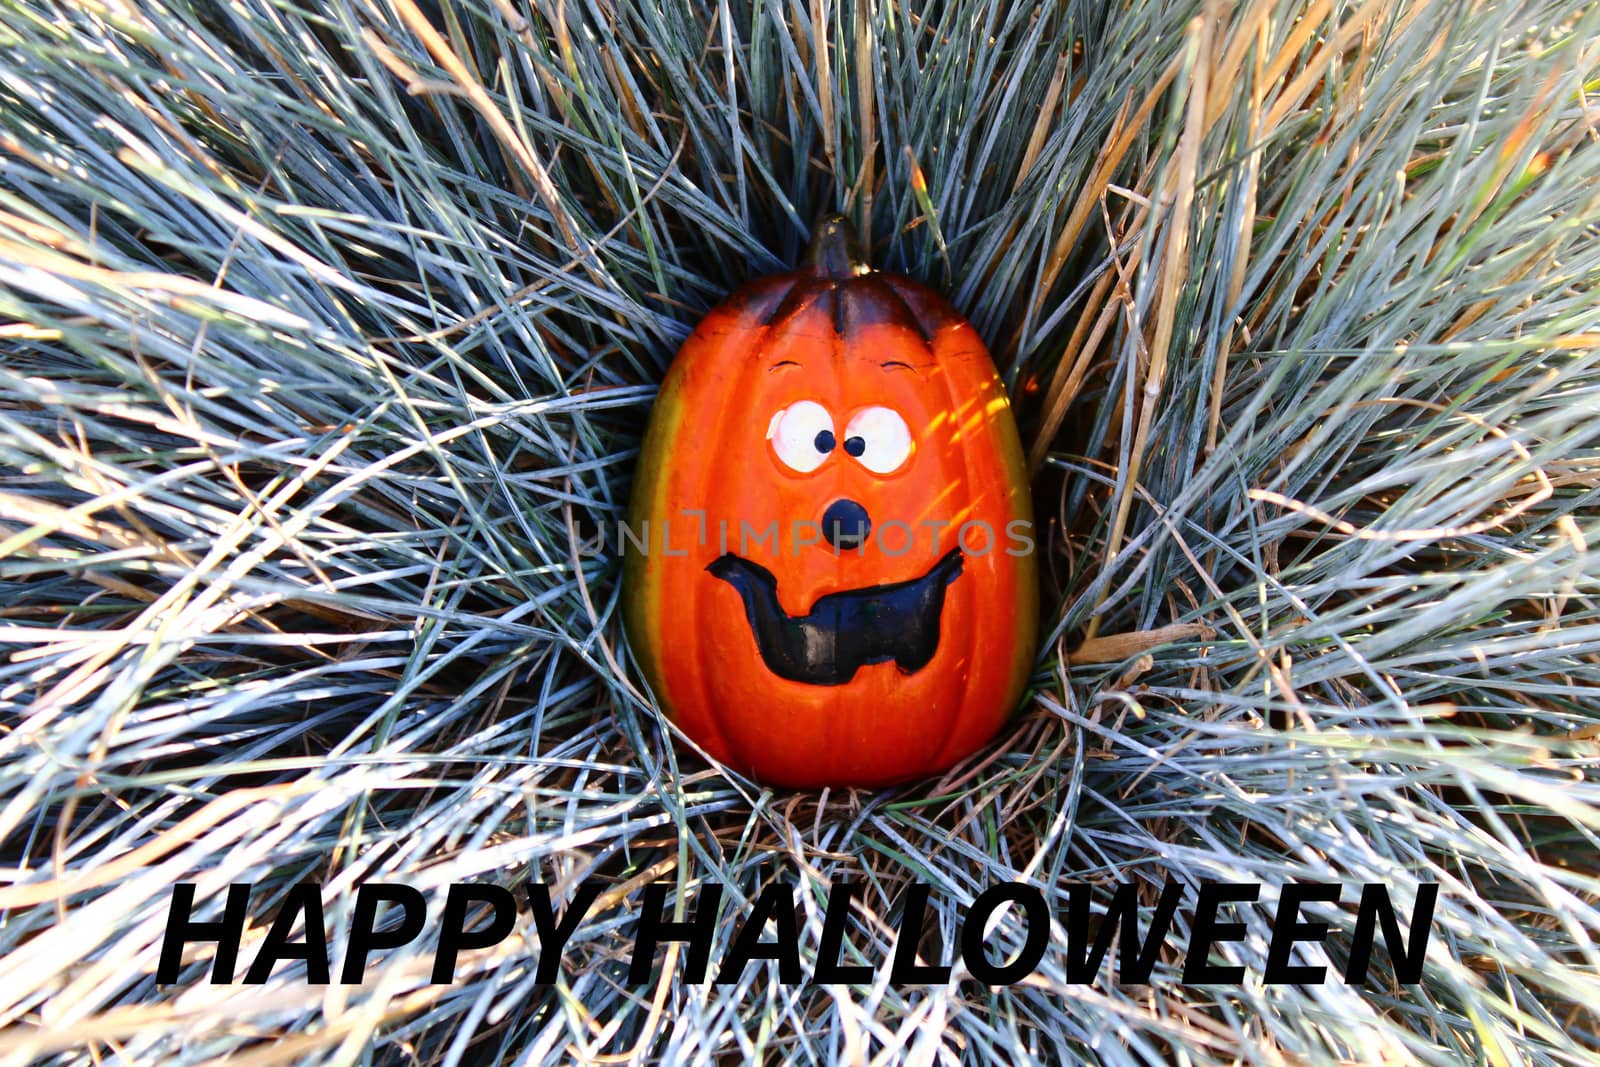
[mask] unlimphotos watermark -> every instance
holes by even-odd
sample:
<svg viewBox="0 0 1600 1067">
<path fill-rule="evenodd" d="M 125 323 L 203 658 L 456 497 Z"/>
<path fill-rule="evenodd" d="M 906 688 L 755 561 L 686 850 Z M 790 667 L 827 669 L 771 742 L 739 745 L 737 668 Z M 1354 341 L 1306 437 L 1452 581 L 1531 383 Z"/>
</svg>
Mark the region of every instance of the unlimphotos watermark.
<svg viewBox="0 0 1600 1067">
<path fill-rule="evenodd" d="M 615 523 L 614 538 L 605 539 L 618 550 L 646 556 L 680 557 L 688 555 L 689 549 L 715 546 L 719 554 L 733 552 L 748 557 L 756 549 L 768 556 L 793 555 L 818 547 L 838 555 L 876 552 L 894 559 L 923 548 L 935 558 L 956 544 L 969 556 L 983 557 L 996 550 L 1012 557 L 1030 556 L 1035 550 L 1032 521 L 1014 518 L 1000 530 L 984 519 L 973 519 L 958 524 L 949 520 L 925 519 L 914 522 L 893 518 L 877 522 L 797 519 L 786 523 L 774 518 L 763 523 L 746 520 L 710 519 L 703 509 L 681 509 L 678 519 L 640 520 L 635 526 L 622 519 Z"/>
</svg>

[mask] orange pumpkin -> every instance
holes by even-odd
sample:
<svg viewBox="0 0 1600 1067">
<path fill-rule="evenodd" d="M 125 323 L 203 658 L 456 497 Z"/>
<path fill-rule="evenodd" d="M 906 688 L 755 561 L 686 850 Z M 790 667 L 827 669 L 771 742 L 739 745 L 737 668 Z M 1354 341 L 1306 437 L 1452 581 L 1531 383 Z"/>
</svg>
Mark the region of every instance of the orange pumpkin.
<svg viewBox="0 0 1600 1067">
<path fill-rule="evenodd" d="M 714 758 L 764 781 L 794 787 L 883 785 L 941 771 L 987 742 L 1018 705 L 1035 655 L 1038 606 L 1030 502 L 1022 453 L 1003 385 L 977 332 L 936 293 L 904 277 L 871 271 L 856 252 L 848 224 L 838 215 L 820 222 L 803 269 L 752 281 L 707 315 L 677 352 L 650 417 L 624 538 L 624 619 L 633 654 L 666 712 Z"/>
</svg>

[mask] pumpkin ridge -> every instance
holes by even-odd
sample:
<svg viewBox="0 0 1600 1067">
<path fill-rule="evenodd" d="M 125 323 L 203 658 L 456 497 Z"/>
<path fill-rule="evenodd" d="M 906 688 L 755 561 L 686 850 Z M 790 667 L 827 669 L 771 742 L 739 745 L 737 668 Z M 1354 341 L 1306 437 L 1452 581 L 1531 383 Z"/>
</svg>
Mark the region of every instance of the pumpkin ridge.
<svg viewBox="0 0 1600 1067">
<path fill-rule="evenodd" d="M 904 318 L 914 328 L 931 350 L 938 327 L 930 327 L 918 310 L 908 299 L 894 276 L 884 275 L 877 279 L 885 290 L 889 293 L 904 311 Z"/>
<path fill-rule="evenodd" d="M 743 322 L 767 324 L 776 312 L 777 308 L 793 289 L 797 279 L 792 275 L 769 275 L 747 281 L 732 293 L 721 306 L 734 313 L 739 321 Z"/>
<path fill-rule="evenodd" d="M 887 283 L 885 276 L 875 273 L 860 278 L 840 288 L 840 301 L 845 307 L 842 317 L 846 324 L 846 333 L 852 333 L 871 325 L 883 323 L 898 325 L 918 335 L 925 345 L 931 345 L 932 337 L 922 319 L 893 286 Z"/>
<path fill-rule="evenodd" d="M 704 642 L 693 642 L 693 688 L 726 761 L 745 773 L 758 762 L 734 743 L 722 723 L 719 711 L 710 691 L 710 684 L 718 664 L 706 661 L 710 645 Z M 748 394 L 747 382 L 780 334 L 765 324 L 746 327 L 753 336 L 746 357 L 737 363 L 728 395 L 738 397 Z M 727 403 L 719 405 L 709 440 L 723 441 L 729 418 L 748 418 L 750 409 L 738 404 Z M 693 500 L 704 501 L 710 499 L 713 479 L 718 473 L 711 465 L 699 469 Z M 688 598 L 694 617 L 694 630 L 705 627 L 700 618 L 703 607 L 711 606 L 713 593 L 702 594 L 697 590 Z M 780 303 L 780 307 L 789 303 L 801 283 L 797 277 Z M 720 620 L 720 613 L 711 613 Z"/>
<path fill-rule="evenodd" d="M 809 310 L 825 292 L 832 289 L 834 283 L 800 275 L 793 275 L 793 284 L 783 299 L 761 325 L 774 332 L 780 331 L 788 325 L 790 321 Z"/>
<path fill-rule="evenodd" d="M 968 323 L 965 317 L 939 292 L 912 279 L 888 273 L 882 275 L 882 280 L 906 310 L 909 318 L 917 324 L 919 330 L 930 345 L 941 330 L 953 323 Z"/>
<path fill-rule="evenodd" d="M 956 743 L 958 728 L 965 718 L 963 712 L 972 701 L 972 689 L 977 672 L 969 667 L 963 679 L 958 704 L 948 713 L 949 727 L 933 761 L 933 767 L 947 767 L 952 747 Z M 960 632 L 950 634 L 970 656 L 974 652 L 976 619 L 983 606 L 976 605 L 968 610 L 954 613 L 960 620 L 951 628 Z M 937 333 L 929 343 L 930 352 L 943 368 L 938 377 L 947 399 L 946 410 L 953 415 L 961 410 L 961 398 L 957 396 L 949 370 L 944 365 L 944 356 L 937 348 L 939 337 Z M 973 479 L 971 450 L 968 443 L 964 441 L 960 444 L 962 499 L 968 501 L 968 508 L 977 498 L 972 493 Z M 956 548 L 964 553 L 961 543 L 959 528 L 952 527 Z M 942 329 L 938 332 L 948 338 L 948 331 Z"/>
</svg>

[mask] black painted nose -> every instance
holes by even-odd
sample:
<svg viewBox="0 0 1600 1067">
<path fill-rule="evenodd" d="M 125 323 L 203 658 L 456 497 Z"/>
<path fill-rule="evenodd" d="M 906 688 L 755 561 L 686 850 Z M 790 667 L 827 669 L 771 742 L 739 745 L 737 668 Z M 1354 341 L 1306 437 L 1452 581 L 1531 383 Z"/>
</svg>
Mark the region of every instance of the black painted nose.
<svg viewBox="0 0 1600 1067">
<path fill-rule="evenodd" d="M 845 550 L 856 548 L 867 539 L 871 528 L 870 519 L 865 508 L 853 500 L 841 499 L 830 505 L 825 511 L 822 519 L 823 533 L 828 543 L 836 549 Z"/>
</svg>

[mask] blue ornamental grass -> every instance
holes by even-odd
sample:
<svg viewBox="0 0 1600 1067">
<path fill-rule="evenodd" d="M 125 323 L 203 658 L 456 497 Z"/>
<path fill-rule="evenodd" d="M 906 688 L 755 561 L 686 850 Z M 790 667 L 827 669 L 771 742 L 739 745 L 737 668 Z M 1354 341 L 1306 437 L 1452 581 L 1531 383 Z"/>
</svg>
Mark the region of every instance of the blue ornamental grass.
<svg viewBox="0 0 1600 1067">
<path fill-rule="evenodd" d="M 0 1064 L 806 1063 L 1581 1064 L 1600 1053 L 1600 698 L 1600 8 L 1587 2 L 1392 0 L 643 2 L 617 0 L 0 0 Z M 936 286 L 978 327 L 1010 388 L 1035 474 L 1046 634 L 1024 708 L 994 745 L 940 779 L 883 791 L 777 792 L 709 765 L 673 740 L 622 639 L 615 539 L 654 387 L 694 321 L 742 280 L 794 264 L 815 218 L 834 209 L 869 235 L 876 264 Z M 803 972 L 815 968 L 830 885 L 856 882 L 843 961 L 874 968 L 865 983 L 786 981 L 772 960 L 698 984 L 682 946 L 663 950 L 643 984 L 628 974 L 648 883 L 679 919 L 721 894 L 708 955 L 720 961 L 764 888 L 794 889 Z M 1215 986 L 1182 981 L 1194 908 L 1179 908 L 1146 982 L 1073 981 L 1072 901 L 1100 917 L 1126 886 L 1148 918 L 1166 884 L 1259 883 L 1242 935 L 1211 953 L 1245 977 Z M 906 903 L 927 886 L 922 962 L 950 962 L 974 899 L 1009 881 L 1037 886 L 1051 909 L 1048 949 L 1015 984 L 890 980 Z M 338 968 L 361 885 L 407 884 L 427 902 L 427 935 L 371 954 L 361 985 L 316 985 L 307 959 L 243 980 L 279 913 L 309 914 L 308 882 Z M 436 934 L 455 883 L 595 896 L 544 984 L 532 910 L 497 944 L 461 950 L 447 983 L 431 983 Z M 1363 883 L 1384 885 L 1402 920 L 1438 885 L 1420 981 L 1406 983 L 1380 935 L 1364 982 L 1345 982 Z M 1323 983 L 1265 983 L 1274 908 L 1294 881 L 1341 883 L 1341 898 L 1304 907 L 1330 933 L 1294 959 L 1331 967 Z M 193 884 L 195 920 L 220 922 L 232 883 L 252 885 L 233 981 L 211 983 L 218 945 L 196 942 L 157 980 L 177 884 Z M 993 962 L 1026 943 L 1026 912 L 1008 908 L 984 932 Z"/>
</svg>

